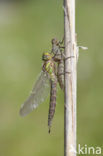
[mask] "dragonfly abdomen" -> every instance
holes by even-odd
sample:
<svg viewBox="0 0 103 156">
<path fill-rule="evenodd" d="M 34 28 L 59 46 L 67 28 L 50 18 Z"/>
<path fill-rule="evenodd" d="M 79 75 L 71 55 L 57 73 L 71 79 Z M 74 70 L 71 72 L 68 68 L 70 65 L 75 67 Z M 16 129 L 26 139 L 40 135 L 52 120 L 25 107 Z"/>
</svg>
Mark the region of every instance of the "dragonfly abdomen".
<svg viewBox="0 0 103 156">
<path fill-rule="evenodd" d="M 50 134 L 50 130 L 53 117 L 55 112 L 56 102 L 56 90 L 57 82 L 55 81 L 51 81 L 51 85 L 50 98 L 49 111 L 48 118 L 48 122 L 49 132 Z"/>
<path fill-rule="evenodd" d="M 57 73 L 58 77 L 58 81 L 61 89 L 64 90 L 64 60 L 60 60 L 58 64 L 58 75 Z"/>
</svg>

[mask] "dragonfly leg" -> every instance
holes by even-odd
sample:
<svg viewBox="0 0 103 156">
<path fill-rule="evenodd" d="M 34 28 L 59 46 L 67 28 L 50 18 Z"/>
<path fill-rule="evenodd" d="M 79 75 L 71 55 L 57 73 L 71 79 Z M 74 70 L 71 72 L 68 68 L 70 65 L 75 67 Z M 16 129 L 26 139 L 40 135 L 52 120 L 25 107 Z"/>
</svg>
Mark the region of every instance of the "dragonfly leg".
<svg viewBox="0 0 103 156">
<path fill-rule="evenodd" d="M 63 44 L 64 40 L 64 35 L 61 41 L 59 41 L 59 44 Z"/>
<path fill-rule="evenodd" d="M 64 61 L 68 59 L 75 58 L 75 56 L 72 56 L 66 57 L 64 53 L 62 51 L 61 54 L 63 58 L 62 58 Z"/>
<path fill-rule="evenodd" d="M 71 58 L 75 58 L 75 56 L 71 56 L 66 58 L 65 56 L 64 60 L 71 59 Z"/>
<path fill-rule="evenodd" d="M 71 58 L 75 58 L 75 56 L 72 56 L 66 57 L 64 53 L 62 51 L 61 53 L 62 55 L 64 60 L 71 59 Z"/>
<path fill-rule="evenodd" d="M 66 71 L 62 73 L 57 74 L 59 75 L 57 76 L 64 75 L 66 73 L 67 74 L 71 74 L 71 72 L 66 72 Z"/>
<path fill-rule="evenodd" d="M 67 74 L 71 74 L 71 72 L 64 72 L 64 75 L 66 73 Z"/>
<path fill-rule="evenodd" d="M 61 46 L 58 48 L 63 48 L 64 50 L 65 46 Z"/>
</svg>

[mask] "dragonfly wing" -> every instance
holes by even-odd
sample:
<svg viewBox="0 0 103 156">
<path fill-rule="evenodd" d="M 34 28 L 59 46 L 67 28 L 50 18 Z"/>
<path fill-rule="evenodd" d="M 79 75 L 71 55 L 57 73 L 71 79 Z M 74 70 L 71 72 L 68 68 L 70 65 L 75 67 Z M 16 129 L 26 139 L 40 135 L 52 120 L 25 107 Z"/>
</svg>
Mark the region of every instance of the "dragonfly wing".
<svg viewBox="0 0 103 156">
<path fill-rule="evenodd" d="M 49 91 L 50 86 L 49 83 L 49 78 L 47 74 L 48 73 L 42 72 L 41 72 L 35 84 L 29 97 L 28 98 L 24 103 L 24 104 L 21 105 L 20 114 L 22 116 L 26 116 L 28 114 L 34 109 L 47 98 Z"/>
</svg>

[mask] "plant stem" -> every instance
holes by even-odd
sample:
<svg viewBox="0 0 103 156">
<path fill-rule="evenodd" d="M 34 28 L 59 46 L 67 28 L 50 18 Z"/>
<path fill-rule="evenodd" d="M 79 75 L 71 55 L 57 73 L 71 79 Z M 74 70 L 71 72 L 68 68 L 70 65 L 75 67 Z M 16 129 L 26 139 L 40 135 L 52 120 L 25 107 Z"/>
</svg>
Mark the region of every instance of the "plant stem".
<svg viewBox="0 0 103 156">
<path fill-rule="evenodd" d="M 64 0 L 64 35 L 65 53 L 65 57 L 69 59 L 66 59 L 65 62 L 65 97 L 64 114 L 64 156 L 76 156 L 76 98 L 77 76 L 77 70 L 76 72 L 77 64 L 77 57 L 76 59 L 77 54 L 75 36 L 75 0 Z"/>
</svg>

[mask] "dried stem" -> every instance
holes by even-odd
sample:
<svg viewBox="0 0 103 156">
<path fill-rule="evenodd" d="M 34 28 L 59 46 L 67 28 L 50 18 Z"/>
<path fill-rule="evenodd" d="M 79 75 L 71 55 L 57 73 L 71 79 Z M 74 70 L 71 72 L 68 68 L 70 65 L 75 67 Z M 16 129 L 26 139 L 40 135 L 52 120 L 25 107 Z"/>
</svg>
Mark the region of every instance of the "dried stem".
<svg viewBox="0 0 103 156">
<path fill-rule="evenodd" d="M 65 98 L 64 115 L 64 156 L 76 156 L 76 84 L 77 86 L 76 81 L 77 77 L 76 75 L 77 57 L 76 59 L 77 54 L 75 36 L 75 0 L 64 0 L 64 35 L 65 53 L 65 57 L 69 59 L 66 59 L 65 62 Z"/>
</svg>

